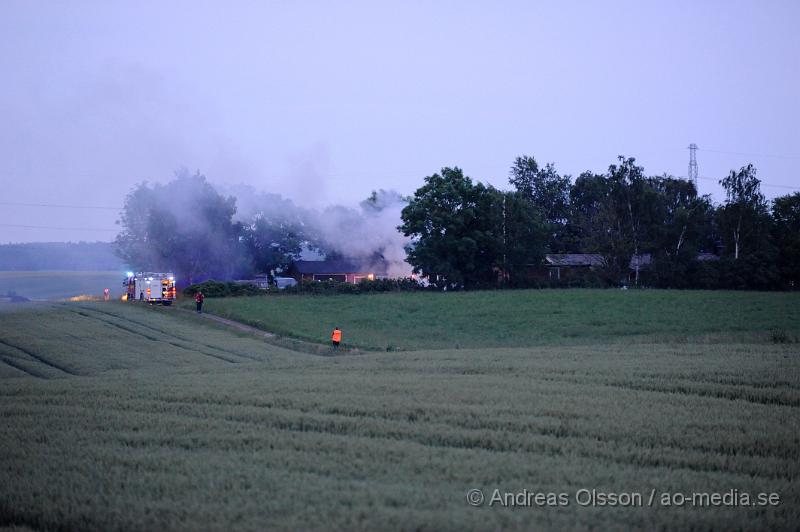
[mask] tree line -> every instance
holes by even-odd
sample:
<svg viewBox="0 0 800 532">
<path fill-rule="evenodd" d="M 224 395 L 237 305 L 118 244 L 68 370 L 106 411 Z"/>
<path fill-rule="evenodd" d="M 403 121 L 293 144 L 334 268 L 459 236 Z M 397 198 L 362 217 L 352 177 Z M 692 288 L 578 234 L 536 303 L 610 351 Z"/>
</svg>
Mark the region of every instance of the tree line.
<svg viewBox="0 0 800 532">
<path fill-rule="evenodd" d="M 559 174 L 553 164 L 539 165 L 533 156 L 517 156 L 508 174 L 513 191 L 504 191 L 473 181 L 458 168 L 445 168 L 426 178 L 402 213 L 401 231 L 414 240 L 408 249 L 408 259 L 415 271 L 427 274 L 433 284 L 441 288 L 464 288 L 541 285 L 541 278 L 534 275 L 546 253 L 589 253 L 602 255 L 604 267 L 597 269 L 592 281 L 607 286 L 626 284 L 675 288 L 796 289 L 800 280 L 800 192 L 783 196 L 769 202 L 763 197 L 753 164 L 740 168 L 719 181 L 727 193 L 724 203 L 715 205 L 709 196 L 699 196 L 694 183 L 666 175 L 649 177 L 633 158 L 620 157 L 605 173 L 583 172 L 575 180 Z"/>
<path fill-rule="evenodd" d="M 474 181 L 455 166 L 425 177 L 422 185 L 410 198 L 384 191 L 374 192 L 353 212 L 337 206 L 329 213 L 339 213 L 338 233 L 360 216 L 370 225 L 389 203 L 404 202 L 396 230 L 407 237 L 406 259 L 416 273 L 426 275 L 433 287 L 453 289 L 542 286 L 541 278 L 534 275 L 547 253 L 588 253 L 601 255 L 604 266 L 594 272 L 593 283 L 614 287 L 623 282 L 643 286 L 683 288 L 796 289 L 800 281 L 800 192 L 767 201 L 761 191 L 755 168 L 749 164 L 719 180 L 726 192 L 725 202 L 716 205 L 709 196 L 699 196 L 693 183 L 667 175 L 648 176 L 633 158 L 621 157 L 603 173 L 585 172 L 574 178 L 559 173 L 553 164 L 540 165 L 532 155 L 515 158 L 509 172 L 510 191 Z M 117 255 L 134 269 L 172 270 L 188 284 L 212 278 L 221 280 L 252 277 L 255 273 L 280 272 L 309 249 L 325 256 L 347 255 L 347 249 L 331 243 L 328 220 L 273 194 L 263 208 L 237 216 L 237 198 L 220 194 L 201 174 L 181 171 L 167 184 L 140 183 L 127 195 L 115 244 Z M 379 246 L 388 239 L 376 239 L 375 257 L 388 252 Z M 354 249 L 365 240 L 363 232 L 353 239 Z"/>
</svg>

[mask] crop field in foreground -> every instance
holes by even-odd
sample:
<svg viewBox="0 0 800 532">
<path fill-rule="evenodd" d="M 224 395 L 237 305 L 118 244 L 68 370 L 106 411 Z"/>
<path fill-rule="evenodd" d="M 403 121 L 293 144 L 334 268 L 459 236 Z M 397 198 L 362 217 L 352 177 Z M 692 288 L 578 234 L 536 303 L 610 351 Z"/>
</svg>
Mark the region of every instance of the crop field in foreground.
<svg viewBox="0 0 800 532">
<path fill-rule="evenodd" d="M 464 530 L 795 529 L 800 517 L 800 344 L 748 333 L 746 341 L 693 327 L 696 335 L 659 336 L 636 342 L 568 343 L 565 339 L 523 347 L 460 348 L 323 357 L 295 352 L 225 328 L 179 309 L 116 303 L 20 304 L 0 314 L 0 525 L 63 530 L 299 530 Z M 780 505 L 752 507 L 667 507 L 660 502 L 664 493 L 778 493 Z M 495 488 L 503 492 L 567 492 L 567 506 L 514 508 L 488 504 Z M 644 506 L 580 506 L 573 496 L 581 489 L 644 494 Z M 487 500 L 479 508 L 466 504 L 470 489 L 482 489 Z M 779 295 L 749 294 L 770 309 L 780 308 Z M 653 489 L 657 494 L 653 507 L 646 504 Z"/>
<path fill-rule="evenodd" d="M 448 293 L 391 293 L 370 295 L 306 296 L 265 296 L 206 299 L 204 310 L 273 332 L 317 342 L 327 342 L 334 325 L 343 328 L 345 344 L 376 350 L 482 347 L 523 347 L 543 345 L 608 342 L 654 342 L 712 336 L 762 340 L 774 334 L 800 337 L 800 293 L 652 290 L 576 290 L 557 290 L 481 291 Z"/>
</svg>

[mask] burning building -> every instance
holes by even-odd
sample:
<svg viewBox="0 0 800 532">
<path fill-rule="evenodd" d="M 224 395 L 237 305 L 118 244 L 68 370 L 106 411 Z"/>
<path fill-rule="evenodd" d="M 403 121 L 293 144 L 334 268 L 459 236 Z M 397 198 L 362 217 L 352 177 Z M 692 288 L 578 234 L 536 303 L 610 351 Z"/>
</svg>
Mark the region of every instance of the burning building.
<svg viewBox="0 0 800 532">
<path fill-rule="evenodd" d="M 374 261 L 362 261 L 354 259 L 327 259 L 329 260 L 315 261 L 299 260 L 292 263 L 287 270 L 286 274 L 300 282 L 304 280 L 323 281 L 331 280 L 341 282 L 356 283 L 366 280 L 388 278 L 388 265 L 384 260 Z"/>
</svg>

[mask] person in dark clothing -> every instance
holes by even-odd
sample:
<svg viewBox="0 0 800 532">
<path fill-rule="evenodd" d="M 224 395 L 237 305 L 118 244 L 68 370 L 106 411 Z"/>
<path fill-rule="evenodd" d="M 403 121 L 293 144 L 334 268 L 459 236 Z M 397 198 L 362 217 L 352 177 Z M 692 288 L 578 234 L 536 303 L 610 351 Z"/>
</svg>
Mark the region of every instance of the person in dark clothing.
<svg viewBox="0 0 800 532">
<path fill-rule="evenodd" d="M 198 313 L 202 313 L 202 307 L 204 299 L 202 292 L 198 291 L 195 297 L 196 307 L 197 314 Z"/>
</svg>

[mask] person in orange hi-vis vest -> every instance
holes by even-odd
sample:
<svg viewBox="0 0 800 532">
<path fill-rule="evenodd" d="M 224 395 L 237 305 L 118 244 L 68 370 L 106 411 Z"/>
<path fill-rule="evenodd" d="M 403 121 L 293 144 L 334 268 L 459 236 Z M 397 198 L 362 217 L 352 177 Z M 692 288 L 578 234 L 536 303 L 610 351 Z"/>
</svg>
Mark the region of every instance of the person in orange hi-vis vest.
<svg viewBox="0 0 800 532">
<path fill-rule="evenodd" d="M 340 344 L 342 336 L 342 333 L 338 326 L 336 327 L 335 327 L 331 335 L 332 344 L 334 349 L 338 349 L 338 347 Z"/>
</svg>

